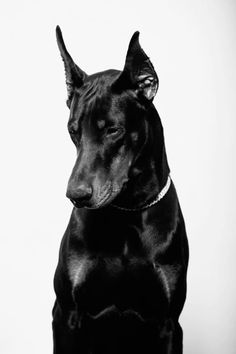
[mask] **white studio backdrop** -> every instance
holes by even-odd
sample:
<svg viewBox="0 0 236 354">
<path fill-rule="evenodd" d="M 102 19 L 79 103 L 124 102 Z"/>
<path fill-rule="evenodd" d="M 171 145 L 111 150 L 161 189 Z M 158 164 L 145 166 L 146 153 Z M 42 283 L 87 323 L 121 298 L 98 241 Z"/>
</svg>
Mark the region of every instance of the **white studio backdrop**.
<svg viewBox="0 0 236 354">
<path fill-rule="evenodd" d="M 69 112 L 65 104 L 66 94 L 63 65 L 56 45 L 55 28 L 57 24 L 61 26 L 68 49 L 79 66 L 89 74 L 110 68 L 122 69 L 129 40 L 135 30 L 139 30 L 141 45 L 152 60 L 160 80 L 160 87 L 154 102 L 164 125 L 167 152 L 173 179 L 176 185 L 186 222 L 190 246 L 190 260 L 188 276 L 188 296 L 181 318 L 184 334 L 184 354 L 236 354 L 236 294 L 235 271 L 236 264 L 235 215 L 235 189 L 236 172 L 235 168 L 236 56 L 236 4 L 234 0 L 128 1 L 21 1 L 1 2 L 0 21 L 1 69 L 1 128 L 0 132 L 1 152 L 1 229 L 0 268 L 1 274 L 0 311 L 0 353 L 5 354 L 23 353 L 30 354 L 52 353 L 51 314 L 54 298 L 52 280 L 57 261 L 60 240 L 67 224 L 72 206 L 65 196 L 66 185 L 75 159 L 75 151 L 66 130 L 67 121 Z"/>
</svg>

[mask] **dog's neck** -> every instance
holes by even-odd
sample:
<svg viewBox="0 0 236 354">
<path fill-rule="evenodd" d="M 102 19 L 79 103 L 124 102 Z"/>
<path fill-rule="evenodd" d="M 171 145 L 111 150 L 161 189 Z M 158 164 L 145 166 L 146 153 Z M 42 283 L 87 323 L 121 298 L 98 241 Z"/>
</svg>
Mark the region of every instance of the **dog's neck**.
<svg viewBox="0 0 236 354">
<path fill-rule="evenodd" d="M 150 110 L 149 110 L 145 120 L 147 137 L 141 149 L 141 152 L 130 171 L 129 181 L 126 188 L 116 200 L 114 204 L 121 208 L 134 209 L 141 209 L 150 204 L 150 205 L 159 198 L 159 194 L 165 191 L 166 184 L 168 187 L 170 181 L 168 178 L 170 170 L 169 169 L 165 148 L 163 130 L 159 116 L 154 106 L 151 106 Z"/>
<path fill-rule="evenodd" d="M 144 204 L 141 206 L 131 208 L 119 206 L 115 204 L 112 204 L 112 206 L 119 210 L 135 212 L 138 211 L 143 211 L 148 209 L 152 207 L 158 203 L 161 199 L 165 197 L 165 196 L 169 190 L 171 185 L 171 178 L 169 174 L 165 185 L 155 198 L 146 204 Z"/>
</svg>

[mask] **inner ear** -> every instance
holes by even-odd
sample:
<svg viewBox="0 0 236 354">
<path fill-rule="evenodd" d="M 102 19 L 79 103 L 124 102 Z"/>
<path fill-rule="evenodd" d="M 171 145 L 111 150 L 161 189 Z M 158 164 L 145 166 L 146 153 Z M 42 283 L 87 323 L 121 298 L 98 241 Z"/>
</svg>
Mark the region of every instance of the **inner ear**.
<svg viewBox="0 0 236 354">
<path fill-rule="evenodd" d="M 151 100 L 154 98 L 158 89 L 158 80 L 156 80 L 153 76 L 146 74 L 145 74 L 138 77 L 138 89 L 136 89 L 136 93 L 140 96 L 141 95 L 145 97 L 146 99 Z"/>
</svg>

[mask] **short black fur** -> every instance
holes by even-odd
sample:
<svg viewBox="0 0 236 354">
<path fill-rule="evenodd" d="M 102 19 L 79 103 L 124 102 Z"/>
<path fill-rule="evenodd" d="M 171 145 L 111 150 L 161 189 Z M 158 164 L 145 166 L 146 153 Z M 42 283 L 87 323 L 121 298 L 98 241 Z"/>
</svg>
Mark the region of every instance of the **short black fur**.
<svg viewBox="0 0 236 354">
<path fill-rule="evenodd" d="M 188 262 L 188 246 L 184 222 L 173 181 L 163 199 L 149 206 L 166 185 L 169 177 L 169 169 L 166 154 L 162 124 L 152 101 L 158 87 L 158 78 L 151 62 L 140 46 L 138 39 L 139 33 L 135 33 L 130 43 L 123 71 L 110 70 L 88 76 L 74 62 L 67 51 L 59 27 L 57 27 L 57 38 L 59 47 L 65 66 L 70 114 L 68 129 L 77 150 L 77 159 L 68 183 L 67 196 L 74 205 L 70 220 L 61 244 L 58 264 L 54 280 L 56 299 L 53 311 L 54 354 L 142 354 L 182 354 L 182 330 L 178 320 L 186 298 L 186 277 Z"/>
</svg>

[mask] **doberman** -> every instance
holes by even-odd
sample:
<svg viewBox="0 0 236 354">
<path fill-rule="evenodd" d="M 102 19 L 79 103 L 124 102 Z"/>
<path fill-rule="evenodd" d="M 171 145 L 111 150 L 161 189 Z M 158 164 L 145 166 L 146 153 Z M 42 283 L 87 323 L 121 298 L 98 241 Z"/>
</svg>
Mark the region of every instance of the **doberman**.
<svg viewBox="0 0 236 354">
<path fill-rule="evenodd" d="M 56 301 L 53 310 L 53 322 L 54 354 L 118 354 L 147 353 L 182 354 L 182 330 L 178 320 L 186 298 L 186 277 L 188 261 L 188 245 L 184 222 L 174 185 L 171 179 L 165 148 L 163 130 L 159 116 L 152 102 L 158 88 L 158 77 L 151 62 L 139 44 L 139 32 L 135 32 L 130 41 L 123 71 L 110 70 L 88 75 L 77 66 L 66 49 L 60 28 L 57 26 L 56 32 L 59 49 L 64 62 L 68 95 L 67 104 L 70 110 L 68 126 L 69 133 L 77 151 L 77 158 L 68 183 L 67 196 L 72 202 L 74 206 L 69 223 L 61 243 L 58 266 L 55 273 L 54 284 L 56 295 Z"/>
</svg>

